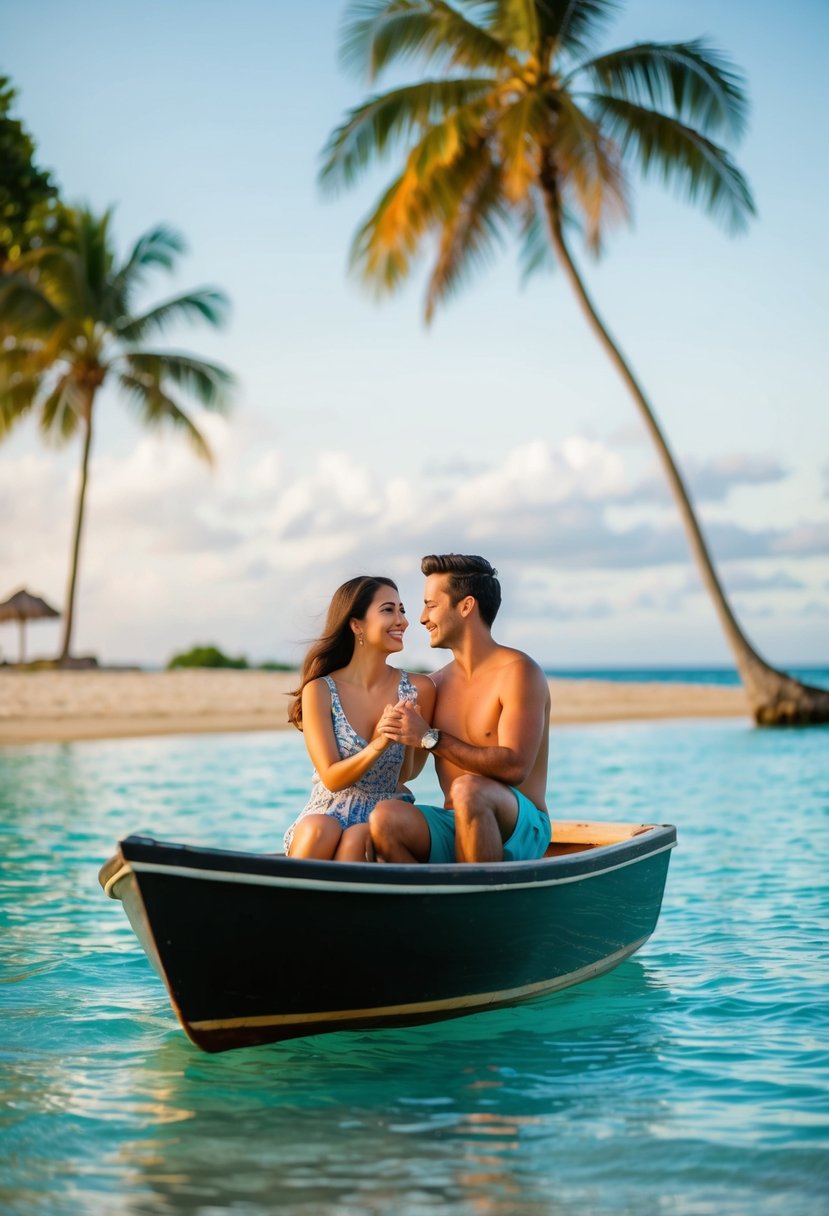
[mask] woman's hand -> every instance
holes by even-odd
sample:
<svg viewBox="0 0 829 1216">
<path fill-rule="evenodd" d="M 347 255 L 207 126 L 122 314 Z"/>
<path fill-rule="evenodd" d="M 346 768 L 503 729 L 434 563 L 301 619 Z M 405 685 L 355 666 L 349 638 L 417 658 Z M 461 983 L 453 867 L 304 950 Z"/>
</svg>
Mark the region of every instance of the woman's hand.
<svg viewBox="0 0 829 1216">
<path fill-rule="evenodd" d="M 392 731 L 399 725 L 399 712 L 402 701 L 395 705 L 386 705 L 377 724 L 371 743 L 372 748 L 379 753 L 383 752 L 393 741 Z"/>
</svg>

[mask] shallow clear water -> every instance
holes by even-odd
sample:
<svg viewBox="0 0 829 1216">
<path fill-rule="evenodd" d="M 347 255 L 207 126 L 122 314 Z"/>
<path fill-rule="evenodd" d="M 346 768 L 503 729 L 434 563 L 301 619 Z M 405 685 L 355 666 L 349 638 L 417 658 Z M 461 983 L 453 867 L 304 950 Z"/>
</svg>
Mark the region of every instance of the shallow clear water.
<svg viewBox="0 0 829 1216">
<path fill-rule="evenodd" d="M 186 1039 L 118 904 L 103 897 L 95 873 L 119 836 L 142 829 L 167 839 L 271 851 L 305 795 L 309 773 L 301 739 L 293 734 L 201 737 L 6 748 L 0 757 L 0 1210 L 17 1215 L 196 1213 L 448 1214 L 454 1216 L 581 1216 L 586 1213 L 743 1214 L 826 1212 L 829 1192 L 829 895 L 829 731 L 761 732 L 732 721 L 561 728 L 553 733 L 551 799 L 555 816 L 674 822 L 679 828 L 660 924 L 645 949 L 610 975 L 528 1006 L 415 1029 L 333 1035 L 205 1057 Z M 421 796 L 436 795 L 430 782 L 419 783 Z"/>
</svg>

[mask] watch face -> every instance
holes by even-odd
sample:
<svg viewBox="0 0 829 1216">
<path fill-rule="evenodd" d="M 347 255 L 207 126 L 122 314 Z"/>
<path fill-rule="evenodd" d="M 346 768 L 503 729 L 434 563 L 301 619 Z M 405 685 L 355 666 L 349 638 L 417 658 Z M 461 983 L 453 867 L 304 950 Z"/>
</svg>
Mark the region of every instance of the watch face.
<svg viewBox="0 0 829 1216">
<path fill-rule="evenodd" d="M 436 729 L 432 728 L 426 732 L 422 740 L 422 745 L 426 750 L 430 750 L 435 747 L 438 740 L 438 733 Z"/>
</svg>

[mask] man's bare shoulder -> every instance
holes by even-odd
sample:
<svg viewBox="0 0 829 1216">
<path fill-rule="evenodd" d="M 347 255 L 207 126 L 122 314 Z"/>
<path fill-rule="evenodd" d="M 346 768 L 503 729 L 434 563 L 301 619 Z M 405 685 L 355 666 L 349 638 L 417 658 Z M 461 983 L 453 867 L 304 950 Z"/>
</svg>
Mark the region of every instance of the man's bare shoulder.
<svg viewBox="0 0 829 1216">
<path fill-rule="evenodd" d="M 429 673 L 429 678 L 436 688 L 440 689 L 441 685 L 451 678 L 453 673 L 456 668 L 456 662 L 452 660 L 441 668 L 436 671 Z"/>
<path fill-rule="evenodd" d="M 546 679 L 544 672 L 538 663 L 524 652 L 511 647 L 504 646 L 499 644 L 490 659 L 493 667 L 514 668 L 528 674 L 533 673 L 541 676 Z"/>
<path fill-rule="evenodd" d="M 540 665 L 526 653 L 510 647 L 500 646 L 493 658 L 492 670 L 502 700 L 525 699 L 529 696 L 534 701 L 548 702 L 550 695 L 547 677 Z"/>
</svg>

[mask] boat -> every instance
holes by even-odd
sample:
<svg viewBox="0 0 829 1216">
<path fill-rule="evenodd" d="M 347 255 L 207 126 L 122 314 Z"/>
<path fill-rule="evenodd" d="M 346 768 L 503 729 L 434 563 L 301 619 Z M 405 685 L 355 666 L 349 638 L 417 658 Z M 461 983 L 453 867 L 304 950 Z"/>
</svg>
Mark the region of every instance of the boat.
<svg viewBox="0 0 829 1216">
<path fill-rule="evenodd" d="M 163 842 L 140 834 L 126 837 L 98 875 L 105 894 L 120 901 L 148 957 L 165 984 L 182 1027 L 197 1046 L 212 1053 L 334 1031 L 420 1024 L 516 1004 L 586 981 L 611 970 L 642 947 L 656 928 L 676 832 L 673 825 L 555 822 L 549 851 L 540 860 L 479 864 L 407 865 L 316 861 Z"/>
</svg>

